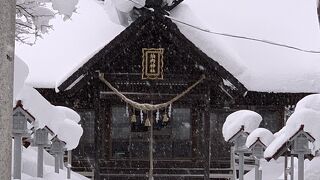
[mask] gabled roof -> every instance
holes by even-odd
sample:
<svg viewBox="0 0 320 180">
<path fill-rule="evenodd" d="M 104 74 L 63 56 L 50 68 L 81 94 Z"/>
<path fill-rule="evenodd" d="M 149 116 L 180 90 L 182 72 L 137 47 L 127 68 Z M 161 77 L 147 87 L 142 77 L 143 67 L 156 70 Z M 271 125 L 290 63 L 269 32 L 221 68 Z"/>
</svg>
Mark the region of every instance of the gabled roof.
<svg viewBox="0 0 320 180">
<path fill-rule="evenodd" d="M 251 149 L 252 149 L 254 145 L 255 147 L 258 143 L 259 144 L 266 148 L 267 146 L 259 139 L 261 138 L 257 138 L 257 140 L 248 148 Z"/>
<path fill-rule="evenodd" d="M 173 44 L 174 44 L 178 47 L 184 48 L 188 48 L 195 53 L 201 57 L 200 60 L 208 63 L 211 70 L 216 72 L 219 76 L 228 81 L 236 88 L 240 95 L 242 95 L 246 92 L 246 88 L 230 73 L 216 61 L 203 52 L 198 48 L 187 38 L 182 34 L 177 26 L 171 20 L 156 12 L 146 12 L 110 42 L 74 73 L 68 78 L 58 87 L 59 91 L 63 91 L 65 90 L 82 76 L 93 70 L 94 69 L 89 69 L 100 62 L 105 61 L 110 61 L 112 57 L 116 57 L 119 50 L 129 48 L 133 44 L 127 43 L 136 40 L 141 37 L 142 32 L 148 29 L 158 28 L 159 30 L 163 30 L 165 37 L 167 32 L 174 34 L 170 37 Z M 226 57 L 220 56 L 220 61 Z M 169 33 L 167 34 L 169 37 Z"/>
<path fill-rule="evenodd" d="M 59 139 L 57 135 L 53 137 L 50 141 L 59 141 L 64 143 L 65 145 L 66 143 L 66 142 Z"/>
<path fill-rule="evenodd" d="M 241 129 L 232 136 L 228 141 L 229 142 L 233 142 L 241 135 L 243 135 L 248 136 L 249 134 L 249 133 L 244 131 L 244 126 L 241 126 Z"/>
<path fill-rule="evenodd" d="M 55 133 L 47 126 L 46 125 L 43 129 L 47 131 L 51 136 L 55 135 Z M 31 135 L 34 134 L 35 130 L 35 127 L 33 127 L 29 130 L 33 130 L 32 131 Z"/>
<path fill-rule="evenodd" d="M 315 138 L 309 133 L 304 131 L 304 125 L 301 125 L 299 130 L 288 140 L 290 141 L 294 141 L 298 136 L 302 134 L 306 136 L 306 137 L 310 142 L 314 142 L 315 140 Z"/>
</svg>

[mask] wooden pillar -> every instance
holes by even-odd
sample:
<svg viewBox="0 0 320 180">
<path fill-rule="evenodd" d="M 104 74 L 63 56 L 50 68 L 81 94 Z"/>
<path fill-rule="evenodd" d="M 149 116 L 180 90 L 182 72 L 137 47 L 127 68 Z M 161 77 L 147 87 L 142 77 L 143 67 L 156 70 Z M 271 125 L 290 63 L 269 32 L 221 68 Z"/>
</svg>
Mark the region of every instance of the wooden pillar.
<svg viewBox="0 0 320 180">
<path fill-rule="evenodd" d="M 199 122 L 201 122 L 201 117 L 200 119 L 199 113 L 198 104 L 193 104 L 192 113 L 191 112 L 192 116 L 192 127 L 191 125 L 192 131 L 192 158 L 194 161 L 200 157 L 199 142 L 200 137 L 199 128 L 200 130 Z"/>
<path fill-rule="evenodd" d="M 204 109 L 202 117 L 203 117 L 204 123 L 204 142 L 205 140 L 204 147 L 204 180 L 209 180 L 210 178 L 210 168 L 211 150 L 211 138 L 210 119 L 210 83 L 207 81 L 204 82 L 206 83 L 202 83 L 206 86 L 205 91 L 206 91 L 204 95 Z"/>
<path fill-rule="evenodd" d="M 100 86 L 95 86 L 97 87 L 93 87 L 94 91 L 94 95 L 93 104 L 95 112 L 94 135 L 94 152 L 95 150 L 94 157 L 94 179 L 96 180 L 100 180 L 100 165 L 99 161 L 100 155 L 100 148 L 99 150 L 101 143 L 100 145 L 101 140 L 100 136 L 101 136 L 100 132 L 101 128 L 99 128 L 100 124 L 100 110 L 101 112 L 100 104 L 101 106 L 100 99 Z M 94 81 L 99 81 L 98 74 L 99 73 L 95 73 L 94 76 Z M 98 84 L 100 83 L 95 83 Z"/>
<path fill-rule="evenodd" d="M 154 146 L 153 142 L 154 144 L 153 140 L 154 142 L 153 135 L 153 121 L 152 112 L 150 112 L 152 113 L 148 112 L 150 115 L 149 114 L 151 126 L 149 127 L 150 129 L 149 145 L 149 164 L 150 162 L 149 169 L 149 178 L 147 179 L 152 180 L 153 180 L 153 168 L 154 170 L 153 163 L 153 147 L 154 149 L 153 145 Z"/>
</svg>

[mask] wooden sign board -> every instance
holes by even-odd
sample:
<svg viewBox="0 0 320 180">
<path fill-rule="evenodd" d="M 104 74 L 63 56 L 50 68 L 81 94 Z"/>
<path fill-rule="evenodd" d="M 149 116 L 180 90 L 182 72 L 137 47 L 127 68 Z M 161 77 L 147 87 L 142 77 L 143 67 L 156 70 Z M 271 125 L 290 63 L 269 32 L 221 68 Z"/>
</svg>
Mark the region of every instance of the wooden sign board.
<svg viewBox="0 0 320 180">
<path fill-rule="evenodd" d="M 164 49 L 162 48 L 143 48 L 142 51 L 143 56 L 142 57 L 142 79 L 163 79 L 163 64 L 164 66 L 163 59 Z"/>
</svg>

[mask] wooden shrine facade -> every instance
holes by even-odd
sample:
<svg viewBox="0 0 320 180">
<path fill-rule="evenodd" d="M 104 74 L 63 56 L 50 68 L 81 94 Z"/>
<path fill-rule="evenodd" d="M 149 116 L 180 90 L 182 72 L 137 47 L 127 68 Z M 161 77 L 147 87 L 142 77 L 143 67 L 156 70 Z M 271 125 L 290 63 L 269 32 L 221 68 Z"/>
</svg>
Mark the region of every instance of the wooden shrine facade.
<svg viewBox="0 0 320 180">
<path fill-rule="evenodd" d="M 250 109 L 258 112 L 265 118 L 261 125 L 275 132 L 283 126 L 283 114 L 285 106 L 294 104 L 306 94 L 285 94 L 250 92 L 234 77 L 214 60 L 210 58 L 200 50 L 182 34 L 174 23 L 169 19 L 165 18 L 161 12 L 151 12 L 145 11 L 141 16 L 72 75 L 59 87 L 60 93 L 55 93 L 53 89 L 38 89 L 52 104 L 67 106 L 77 111 L 82 117 L 81 124 L 84 130 L 78 149 L 73 150 L 72 167 L 77 171 L 89 171 L 94 170 L 96 179 L 146 179 L 150 171 L 150 140 L 153 140 L 153 174 L 156 179 L 202 179 L 214 173 L 219 174 L 229 173 L 230 167 L 230 148 L 224 141 L 221 133 L 223 124 L 227 115 L 237 110 L 244 109 Z M 171 100 L 199 81 L 197 85 L 176 101 L 161 109 L 141 112 L 129 103 L 120 98 L 118 94 L 99 79 L 99 73 L 104 73 L 104 78 L 118 91 L 129 99 L 141 103 L 160 104 Z M 153 138 L 149 139 L 151 128 L 145 125 L 146 118 L 153 118 Z M 163 115 L 170 115 L 169 121 L 163 121 Z M 131 120 L 134 114 L 137 121 Z"/>
</svg>

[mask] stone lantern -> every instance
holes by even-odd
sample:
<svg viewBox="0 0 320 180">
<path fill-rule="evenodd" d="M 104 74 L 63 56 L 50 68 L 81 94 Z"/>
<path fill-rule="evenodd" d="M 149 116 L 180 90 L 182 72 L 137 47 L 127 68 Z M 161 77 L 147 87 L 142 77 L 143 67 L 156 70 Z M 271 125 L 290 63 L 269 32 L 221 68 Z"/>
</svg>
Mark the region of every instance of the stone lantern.
<svg viewBox="0 0 320 180">
<path fill-rule="evenodd" d="M 233 143 L 235 151 L 233 151 L 239 155 L 239 180 L 244 180 L 244 154 L 250 152 L 248 148 L 246 146 L 246 141 L 249 134 L 246 132 L 244 132 L 244 126 L 242 126 L 240 130 L 232 137 L 227 141 Z"/>
<path fill-rule="evenodd" d="M 255 157 L 255 180 L 262 180 L 262 172 L 263 171 L 259 170 L 260 166 L 260 159 L 264 158 L 264 152 L 267 147 L 260 139 L 261 138 L 257 138 L 257 139 L 249 148 L 249 149 L 254 157 Z"/>
<path fill-rule="evenodd" d="M 50 145 L 49 138 L 48 140 L 49 132 L 52 136 L 54 134 L 46 125 L 44 128 L 35 130 L 33 139 L 33 143 L 38 146 L 41 145 L 46 146 Z"/>
<path fill-rule="evenodd" d="M 31 125 L 35 120 L 35 119 L 29 112 L 24 109 L 21 103 L 21 101 L 18 101 L 17 105 L 13 110 L 13 118 L 12 131 L 12 135 L 14 139 L 14 163 L 13 161 L 14 167 L 14 174 L 13 172 L 14 179 L 21 179 L 21 153 L 22 137 L 28 137 L 29 135 L 29 130 L 27 126 L 28 121 Z"/>
<path fill-rule="evenodd" d="M 55 161 L 55 172 L 58 173 L 59 173 L 59 166 L 61 170 L 62 168 L 63 170 L 63 155 L 66 148 L 65 149 L 66 144 L 65 142 L 60 140 L 56 135 L 55 137 L 51 139 L 52 145 L 51 143 L 50 151 L 53 155 L 54 153 Z"/>
<path fill-rule="evenodd" d="M 37 128 L 34 132 L 33 142 L 32 140 L 33 146 L 38 146 L 38 151 L 37 168 L 37 177 L 43 177 L 43 153 L 44 147 L 46 147 L 50 145 L 48 138 L 48 136 L 49 134 L 53 136 L 54 135 L 53 131 L 48 128 L 46 125 L 44 128 L 38 129 Z"/>
<path fill-rule="evenodd" d="M 292 150 L 291 148 L 292 154 L 298 155 L 298 180 L 304 180 L 304 156 L 310 154 L 311 154 L 311 150 L 309 147 L 309 143 L 313 143 L 315 140 L 309 133 L 304 131 L 304 125 L 301 125 L 300 129 L 288 140 L 292 143 Z"/>
</svg>

